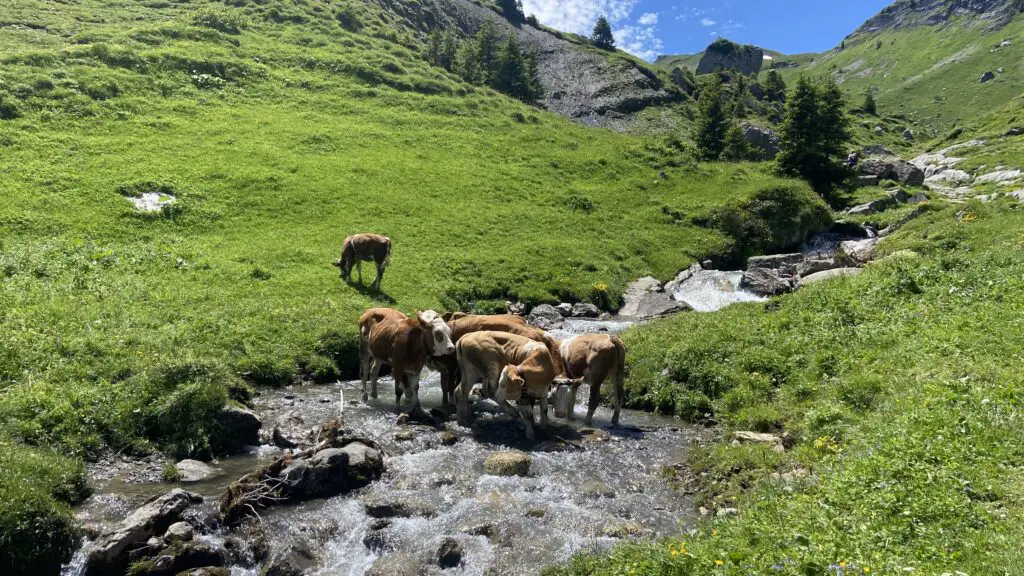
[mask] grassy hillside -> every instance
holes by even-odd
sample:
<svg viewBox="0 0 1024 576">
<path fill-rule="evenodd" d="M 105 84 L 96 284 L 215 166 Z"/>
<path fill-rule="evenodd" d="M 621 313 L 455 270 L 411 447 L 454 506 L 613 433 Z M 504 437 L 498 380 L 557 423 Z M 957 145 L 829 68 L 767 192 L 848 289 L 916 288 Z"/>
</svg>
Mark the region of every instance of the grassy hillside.
<svg viewBox="0 0 1024 576">
<path fill-rule="evenodd" d="M 1022 207 L 1016 200 L 963 206 L 930 205 L 927 214 L 881 244 L 883 258 L 858 277 L 815 285 L 766 305 L 743 305 L 712 315 L 685 315 L 634 329 L 625 337 L 631 351 L 630 400 L 672 412 L 701 406 L 724 425 L 723 441 L 695 452 L 686 464 L 665 471 L 712 513 L 693 533 L 680 540 L 624 545 L 607 557 L 582 556 L 549 574 L 581 575 L 644 574 L 1020 574 L 1023 503 L 1021 499 L 1024 380 L 1020 377 L 1024 275 Z M 791 436 L 793 448 L 780 454 L 763 445 L 731 445 L 731 430 L 753 430 Z"/>
<path fill-rule="evenodd" d="M 1019 15 L 1006 27 L 996 32 L 986 32 L 987 21 L 968 18 L 954 20 L 944 26 L 925 26 L 902 30 L 887 30 L 877 33 L 860 33 L 848 39 L 844 50 L 836 49 L 820 55 L 808 66 L 783 71 L 783 78 L 790 83 L 801 73 L 815 75 L 833 74 L 855 104 L 859 104 L 867 90 L 875 92 L 880 115 L 897 116 L 913 127 L 926 141 L 946 134 L 955 127 L 975 122 L 987 112 L 1005 105 L 1024 92 L 1024 19 Z M 987 70 L 997 74 L 994 80 L 981 85 L 978 80 Z M 1009 46 L 999 46 L 1004 40 L 1010 40 Z"/>
<path fill-rule="evenodd" d="M 82 497 L 82 467 L 62 455 L 94 457 L 108 450 L 207 455 L 219 449 L 214 415 L 229 399 L 245 400 L 249 385 L 279 385 L 302 379 L 331 380 L 352 373 L 356 317 L 367 306 L 385 304 L 409 311 L 426 307 L 493 310 L 510 298 L 528 302 L 588 300 L 613 309 L 627 281 L 644 274 L 669 277 L 699 257 L 733 251 L 735 240 L 691 224 L 695 213 L 742 202 L 765 190 L 821 206 L 803 183 L 777 179 L 757 165 L 696 165 L 677 140 L 643 139 L 580 126 L 460 80 L 426 64 L 411 33 L 373 3 L 79 1 L 72 4 L 35 0 L 12 0 L 0 18 L 0 190 L 0 438 L 6 454 L 0 477 L 5 510 L 0 517 L 0 571 L 18 573 L 43 557 L 57 563 L 74 543 L 66 503 Z M 382 297 L 343 284 L 331 266 L 346 235 L 360 230 L 390 234 L 396 243 Z M 179 201 L 154 214 L 139 214 L 126 197 L 142 192 L 173 194 Z"/>
</svg>

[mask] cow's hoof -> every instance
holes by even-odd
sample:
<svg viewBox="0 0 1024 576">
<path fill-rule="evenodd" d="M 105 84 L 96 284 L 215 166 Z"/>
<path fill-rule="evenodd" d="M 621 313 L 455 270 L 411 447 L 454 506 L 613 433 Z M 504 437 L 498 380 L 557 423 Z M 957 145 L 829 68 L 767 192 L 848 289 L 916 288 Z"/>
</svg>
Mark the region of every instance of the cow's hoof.
<svg viewBox="0 0 1024 576">
<path fill-rule="evenodd" d="M 368 394 L 365 392 L 364 391 L 361 395 L 361 400 L 362 402 L 366 402 L 368 399 Z"/>
</svg>

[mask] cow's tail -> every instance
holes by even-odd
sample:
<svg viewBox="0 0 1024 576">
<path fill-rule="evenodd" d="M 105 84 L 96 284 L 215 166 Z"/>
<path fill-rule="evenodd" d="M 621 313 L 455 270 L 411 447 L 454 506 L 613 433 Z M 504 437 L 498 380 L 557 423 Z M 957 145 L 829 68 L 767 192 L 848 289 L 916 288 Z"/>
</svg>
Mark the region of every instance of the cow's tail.
<svg viewBox="0 0 1024 576">
<path fill-rule="evenodd" d="M 617 354 L 617 364 L 614 376 L 614 384 L 617 401 L 617 405 L 620 406 L 625 402 L 624 386 L 624 382 L 626 363 L 626 347 L 623 341 L 617 336 L 610 336 L 610 339 L 616 350 Z"/>
<path fill-rule="evenodd" d="M 544 344 L 548 347 L 554 364 L 556 378 L 565 375 L 566 371 L 565 365 L 561 353 L 561 342 L 560 342 L 549 334 L 545 333 L 544 337 L 545 341 Z"/>
</svg>

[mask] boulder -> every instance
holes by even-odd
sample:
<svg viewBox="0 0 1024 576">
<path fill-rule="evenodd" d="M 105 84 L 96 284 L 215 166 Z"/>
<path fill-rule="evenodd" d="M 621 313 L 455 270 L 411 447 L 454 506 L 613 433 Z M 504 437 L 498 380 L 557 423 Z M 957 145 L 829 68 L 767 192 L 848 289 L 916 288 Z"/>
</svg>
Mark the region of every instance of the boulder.
<svg viewBox="0 0 1024 576">
<path fill-rule="evenodd" d="M 909 128 L 905 129 L 902 135 L 905 141 L 913 141 L 915 138 L 913 131 Z"/>
<path fill-rule="evenodd" d="M 865 159 L 858 165 L 857 170 L 858 174 L 864 176 L 874 176 L 880 180 L 888 178 L 893 172 L 893 166 L 892 162 L 882 158 L 873 157 Z"/>
<path fill-rule="evenodd" d="M 802 285 L 802 279 L 829 270 L 835 269 L 838 265 L 834 258 L 819 258 L 817 259 L 807 259 L 798 266 L 797 275 L 801 280 Z"/>
<path fill-rule="evenodd" d="M 778 270 L 782 275 L 791 276 L 795 275 L 797 267 L 804 260 L 805 255 L 798 253 L 775 255 L 752 257 L 748 259 L 747 266 L 748 271 L 760 269 Z"/>
<path fill-rule="evenodd" d="M 684 303 L 674 301 L 669 293 L 665 292 L 661 284 L 657 279 L 650 277 L 645 277 L 629 285 L 624 296 L 624 306 L 619 311 L 620 316 L 638 319 L 654 318 L 689 311 L 690 307 Z"/>
<path fill-rule="evenodd" d="M 1020 127 L 1011 127 L 1005 134 L 1006 137 L 1011 137 L 1018 136 L 1024 134 L 1024 128 Z"/>
<path fill-rule="evenodd" d="M 792 291 L 793 285 L 791 278 L 783 277 L 778 270 L 762 268 L 745 271 L 740 287 L 745 290 L 761 296 L 774 296 L 786 293 Z"/>
<path fill-rule="evenodd" d="M 218 471 L 206 464 L 196 460 L 186 460 L 179 461 L 175 466 L 179 477 L 179 481 L 183 483 L 191 483 L 203 481 L 213 477 L 217 475 Z"/>
<path fill-rule="evenodd" d="M 771 160 L 775 159 L 780 150 L 779 146 L 780 140 L 776 133 L 772 129 L 764 128 L 744 121 L 741 126 L 745 138 L 750 145 L 759 151 L 764 159 Z"/>
<path fill-rule="evenodd" d="M 545 320 L 552 324 L 556 324 L 562 322 L 563 318 L 561 314 L 557 308 L 549 304 L 542 304 L 532 309 L 529 315 L 528 320 L 530 324 L 537 325 L 537 320 Z"/>
<path fill-rule="evenodd" d="M 987 71 L 982 74 L 979 80 L 979 83 L 983 84 L 995 79 L 995 74 L 991 71 Z"/>
<path fill-rule="evenodd" d="M 572 308 L 572 316 L 576 318 L 595 318 L 599 317 L 601 312 L 595 305 L 588 303 L 577 303 Z"/>
<path fill-rule="evenodd" d="M 259 445 L 259 432 L 262 426 L 262 421 L 254 412 L 239 406 L 230 405 L 224 407 L 217 415 L 217 423 L 221 432 L 217 439 L 225 450 L 234 451 L 240 450 L 247 446 Z"/>
<path fill-rule="evenodd" d="M 911 163 L 898 158 L 894 163 L 894 167 L 895 179 L 906 186 L 920 186 L 924 184 L 925 178 L 924 172 L 919 168 Z"/>
<path fill-rule="evenodd" d="M 272 556 L 262 572 L 262 576 L 304 576 L 317 566 L 319 562 L 317 555 L 305 541 L 296 540 L 287 547 Z"/>
<path fill-rule="evenodd" d="M 1004 184 L 1013 182 L 1020 178 L 1024 173 L 1018 169 L 1012 170 L 999 170 L 979 176 L 975 181 L 977 183 L 993 183 Z"/>
<path fill-rule="evenodd" d="M 516 451 L 504 451 L 491 454 L 484 462 L 484 473 L 496 476 L 528 476 L 532 462 L 532 458 L 528 455 L 522 452 Z"/>
<path fill-rule="evenodd" d="M 369 501 L 364 503 L 364 509 L 367 516 L 378 519 L 422 517 L 427 518 L 431 518 L 437 515 L 437 509 L 426 501 L 406 500 L 384 500 L 382 499 Z"/>
<path fill-rule="evenodd" d="M 508 314 L 519 316 L 524 316 L 526 311 L 526 306 L 523 302 L 518 302 L 506 301 L 506 309 Z"/>
<path fill-rule="evenodd" d="M 226 566 L 228 557 L 225 550 L 209 542 L 201 541 L 192 541 L 173 545 L 161 551 L 151 558 L 138 560 L 132 563 L 130 574 L 134 576 L 170 576 L 197 569 L 206 569 Z"/>
<path fill-rule="evenodd" d="M 563 318 L 572 316 L 573 305 L 568 303 L 560 303 L 556 308 L 560 314 Z"/>
<path fill-rule="evenodd" d="M 309 458 L 295 459 L 281 473 L 282 485 L 282 496 L 292 501 L 328 497 L 362 487 L 380 476 L 383 471 L 383 456 L 379 449 L 359 442 L 352 442 L 341 448 L 329 448 L 318 451 Z"/>
<path fill-rule="evenodd" d="M 180 542 L 187 542 L 192 540 L 194 536 L 194 531 L 191 525 L 186 522 L 178 522 L 171 525 L 167 530 L 164 536 L 165 541 L 169 543 Z"/>
<path fill-rule="evenodd" d="M 176 489 L 137 509 L 111 530 L 104 532 L 93 544 L 86 557 L 84 573 L 88 576 L 124 572 L 129 562 L 129 552 L 142 547 L 153 537 L 163 535 L 170 526 L 180 521 L 183 513 L 191 504 L 201 502 L 202 497 L 180 489 Z"/>
<path fill-rule="evenodd" d="M 440 568 L 444 569 L 455 568 L 461 565 L 464 551 L 460 543 L 454 538 L 450 537 L 446 537 L 439 548 L 437 554 L 437 563 Z"/>
<path fill-rule="evenodd" d="M 875 247 L 878 241 L 875 237 L 870 239 L 845 241 L 841 243 L 837 255 L 837 260 L 841 262 L 847 262 L 858 265 L 862 265 L 870 261 L 873 256 Z"/>
<path fill-rule="evenodd" d="M 836 278 L 855 276 L 862 272 L 862 268 L 835 268 L 811 274 L 805 277 L 802 277 L 799 283 L 799 287 L 801 287 Z"/>
<path fill-rule="evenodd" d="M 776 435 L 746 431 L 737 431 L 733 433 L 733 440 L 742 443 L 751 443 L 764 444 L 770 446 L 774 452 L 785 452 L 785 447 L 782 438 Z"/>
<path fill-rule="evenodd" d="M 376 560 L 371 568 L 366 573 L 367 576 L 421 576 L 428 573 L 428 569 L 424 562 L 416 555 L 406 552 L 398 552 L 386 555 Z"/>
<path fill-rule="evenodd" d="M 879 181 L 887 179 L 896 180 L 907 186 L 919 186 L 924 183 L 925 175 L 923 170 L 911 163 L 895 157 L 871 157 L 860 163 L 857 169 L 860 176 L 872 176 L 877 177 Z"/>
<path fill-rule="evenodd" d="M 968 173 L 962 170 L 950 169 L 943 169 L 940 171 L 931 170 L 932 174 L 925 179 L 926 183 L 947 182 L 956 184 L 965 183 L 969 183 L 973 181 L 973 177 Z"/>
<path fill-rule="evenodd" d="M 853 207 L 846 212 L 847 215 L 870 215 L 882 212 L 898 204 L 889 196 Z"/>
</svg>

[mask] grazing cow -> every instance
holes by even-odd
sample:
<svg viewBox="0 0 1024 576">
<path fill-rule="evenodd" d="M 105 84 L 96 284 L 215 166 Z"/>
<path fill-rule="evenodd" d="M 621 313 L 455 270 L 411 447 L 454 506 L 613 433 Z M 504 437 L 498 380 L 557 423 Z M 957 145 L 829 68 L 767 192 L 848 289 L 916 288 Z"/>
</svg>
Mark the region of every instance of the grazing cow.
<svg viewBox="0 0 1024 576">
<path fill-rule="evenodd" d="M 450 329 L 435 311 L 420 312 L 414 318 L 409 318 L 397 311 L 380 308 L 368 310 L 360 319 L 360 326 L 362 397 L 367 400 L 366 383 L 368 376 L 371 380 L 371 396 L 377 399 L 377 382 L 380 370 L 384 363 L 390 364 L 395 382 L 396 406 L 400 406 L 403 394 L 409 398 L 414 408 L 419 408 L 418 388 L 420 376 L 428 358 L 452 354 L 455 349 L 451 339 Z"/>
<path fill-rule="evenodd" d="M 585 381 L 590 385 L 590 397 L 585 424 L 590 427 L 595 412 L 600 402 L 600 390 L 602 385 L 610 375 L 614 378 L 615 393 L 614 400 L 614 410 L 611 425 L 618 426 L 621 407 L 624 397 L 624 377 L 626 349 L 620 338 L 604 334 L 585 334 L 570 338 L 562 342 L 560 349 L 565 376 L 572 380 L 568 418 L 574 419 L 573 411 L 578 387 Z"/>
<path fill-rule="evenodd" d="M 345 238 L 340 259 L 332 264 L 338 267 L 345 282 L 351 282 L 351 271 L 354 265 L 358 273 L 359 283 L 363 283 L 361 265 L 362 261 L 373 261 L 376 266 L 376 277 L 372 285 L 374 290 L 379 291 L 383 275 L 390 258 L 392 243 L 390 238 L 374 234 L 357 234 Z"/>
<path fill-rule="evenodd" d="M 478 382 L 483 382 L 483 396 L 496 400 L 509 415 L 516 416 L 516 410 L 510 402 L 518 402 L 518 414 L 526 426 L 528 438 L 534 439 L 533 401 L 540 400 L 541 424 L 547 426 L 547 406 L 549 389 L 556 375 L 556 366 L 548 347 L 544 344 L 519 335 L 504 332 L 484 331 L 465 335 L 456 345 L 456 355 L 462 378 L 456 392 L 458 422 L 465 427 L 472 423 L 468 400 L 470 388 Z"/>
<path fill-rule="evenodd" d="M 466 334 L 483 331 L 492 331 L 513 333 L 545 344 L 553 356 L 557 371 L 561 373 L 561 362 L 559 354 L 559 342 L 542 330 L 528 325 L 523 317 L 512 315 L 470 315 L 455 311 L 444 316 L 452 330 L 452 341 L 457 343 Z M 450 405 L 458 377 L 457 371 L 458 367 L 454 357 L 432 359 L 431 368 L 441 373 L 442 401 L 445 406 Z"/>
</svg>

